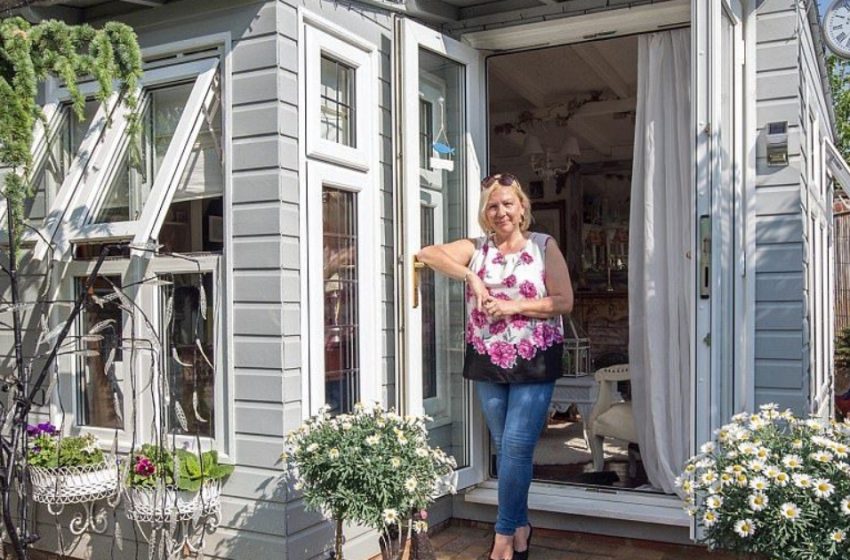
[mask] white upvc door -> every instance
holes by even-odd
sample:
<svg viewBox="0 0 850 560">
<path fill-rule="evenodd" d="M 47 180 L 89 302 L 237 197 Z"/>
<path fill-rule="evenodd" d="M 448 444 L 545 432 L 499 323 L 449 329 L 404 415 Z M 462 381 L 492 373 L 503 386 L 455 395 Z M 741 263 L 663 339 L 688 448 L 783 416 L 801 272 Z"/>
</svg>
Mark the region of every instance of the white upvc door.
<svg viewBox="0 0 850 560">
<path fill-rule="evenodd" d="M 747 219 L 745 207 L 745 155 L 743 121 L 744 62 L 743 9 L 739 0 L 692 0 L 693 115 L 696 204 L 694 251 L 696 270 L 695 373 L 693 389 L 696 406 L 694 421 L 695 447 L 710 439 L 713 429 L 728 421 L 731 415 L 751 404 L 752 377 L 746 366 L 749 316 L 745 285 L 747 257 Z"/>
<path fill-rule="evenodd" d="M 401 160 L 400 217 L 402 333 L 400 395 L 400 404 L 406 414 L 433 414 L 429 427 L 430 442 L 456 458 L 459 489 L 483 481 L 486 433 L 479 414 L 474 412 L 471 385 L 462 378 L 465 331 L 464 285 L 460 282 L 437 277 L 415 268 L 414 256 L 423 245 L 478 235 L 477 216 L 479 183 L 485 170 L 486 109 L 483 57 L 479 52 L 434 30 L 402 17 L 397 27 L 400 49 L 397 100 Z"/>
</svg>

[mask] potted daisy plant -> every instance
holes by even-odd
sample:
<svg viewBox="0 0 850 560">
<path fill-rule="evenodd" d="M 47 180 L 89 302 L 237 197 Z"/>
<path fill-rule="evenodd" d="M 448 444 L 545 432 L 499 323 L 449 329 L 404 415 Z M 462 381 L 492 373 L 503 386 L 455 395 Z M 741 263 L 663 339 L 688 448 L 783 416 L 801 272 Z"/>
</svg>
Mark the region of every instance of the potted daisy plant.
<svg viewBox="0 0 850 560">
<path fill-rule="evenodd" d="M 333 416 L 324 408 L 287 436 L 285 450 L 281 457 L 294 490 L 302 493 L 308 507 L 321 512 L 335 523 L 335 541 L 331 556 L 338 560 L 342 560 L 342 528 L 344 522 L 355 522 L 374 528 L 379 532 L 384 558 L 400 558 L 413 533 L 427 530 L 425 509 L 435 497 L 455 489 L 451 479 L 455 466 L 454 460 L 438 448 L 432 448 L 427 441 L 426 417 L 403 417 L 376 404 L 358 404 L 352 413 Z"/>
<path fill-rule="evenodd" d="M 850 545 L 850 420 L 828 422 L 817 418 L 797 419 L 790 410 L 780 411 L 775 404 L 765 404 L 754 414 L 744 413 L 734 416 L 731 422 L 716 431 L 714 440 L 702 445 L 700 454 L 690 459 L 677 482 L 684 496 L 685 507 L 703 529 L 704 541 L 711 547 L 747 553 L 773 560 L 837 560 L 847 558 Z"/>
</svg>

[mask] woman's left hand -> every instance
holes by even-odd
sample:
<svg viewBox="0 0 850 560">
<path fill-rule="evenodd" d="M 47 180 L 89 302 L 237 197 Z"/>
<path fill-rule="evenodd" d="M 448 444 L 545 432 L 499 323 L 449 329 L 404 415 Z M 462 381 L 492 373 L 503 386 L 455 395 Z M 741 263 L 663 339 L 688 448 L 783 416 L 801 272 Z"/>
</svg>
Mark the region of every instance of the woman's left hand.
<svg viewBox="0 0 850 560">
<path fill-rule="evenodd" d="M 518 302 L 510 300 L 502 300 L 491 297 L 484 302 L 484 311 L 491 317 L 496 318 L 508 317 L 520 313 L 520 308 Z"/>
</svg>

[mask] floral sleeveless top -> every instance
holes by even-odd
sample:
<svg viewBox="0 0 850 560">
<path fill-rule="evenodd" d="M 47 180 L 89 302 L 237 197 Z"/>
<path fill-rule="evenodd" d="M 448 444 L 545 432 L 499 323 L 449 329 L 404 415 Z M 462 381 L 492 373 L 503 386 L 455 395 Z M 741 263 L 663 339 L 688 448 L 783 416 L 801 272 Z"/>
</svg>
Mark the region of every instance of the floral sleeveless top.
<svg viewBox="0 0 850 560">
<path fill-rule="evenodd" d="M 506 318 L 493 319 L 483 310 L 476 309 L 474 295 L 468 285 L 466 291 L 467 314 L 466 341 L 467 345 L 463 377 L 476 380 L 484 380 L 504 383 L 550 381 L 560 376 L 563 347 L 563 328 L 560 316 L 548 319 L 539 319 L 517 314 Z M 493 297 L 504 300 L 546 298 L 545 273 L 545 250 L 549 235 L 532 232 L 523 249 L 513 254 L 501 254 L 491 238 L 480 238 L 469 265 L 470 269 L 482 279 Z"/>
</svg>

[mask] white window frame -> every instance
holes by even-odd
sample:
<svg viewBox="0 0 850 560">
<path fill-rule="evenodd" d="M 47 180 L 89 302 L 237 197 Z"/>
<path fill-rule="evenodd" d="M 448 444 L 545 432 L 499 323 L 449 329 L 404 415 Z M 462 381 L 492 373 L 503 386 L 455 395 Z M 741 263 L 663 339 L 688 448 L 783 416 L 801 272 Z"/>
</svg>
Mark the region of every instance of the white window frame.
<svg viewBox="0 0 850 560">
<path fill-rule="evenodd" d="M 304 23 L 305 64 L 304 69 L 306 92 L 305 100 L 306 126 L 304 132 L 307 156 L 368 173 L 372 164 L 374 137 L 374 83 L 376 79 L 377 51 L 373 45 L 340 30 L 318 18 L 305 16 Z M 321 59 L 323 55 L 354 68 L 355 92 L 354 146 L 348 146 L 322 138 L 320 125 L 321 119 Z"/>
<path fill-rule="evenodd" d="M 322 190 L 325 186 L 356 193 L 357 246 L 359 342 L 359 402 L 381 401 L 381 337 L 379 327 L 381 323 L 379 310 L 382 306 L 379 286 L 382 282 L 378 252 L 379 237 L 378 233 L 380 198 L 370 175 L 321 162 L 311 161 L 306 164 L 307 179 L 306 183 L 307 199 L 306 228 L 307 236 L 302 238 L 307 249 L 306 270 L 308 330 L 304 334 L 308 351 L 309 389 L 309 406 L 302 408 L 305 413 L 316 414 L 325 401 L 324 327 L 323 220 Z"/>
<path fill-rule="evenodd" d="M 66 260 L 71 259 L 71 243 L 79 241 L 101 241 L 113 239 L 132 238 L 135 244 L 142 244 L 157 233 L 187 161 L 189 152 L 197 137 L 204 111 L 215 97 L 211 92 L 213 81 L 220 71 L 220 56 L 157 68 L 146 72 L 136 93 L 141 100 L 144 89 L 194 78 L 195 82 L 139 220 L 97 224 L 90 224 L 115 174 L 118 170 L 129 141 L 126 134 L 130 112 L 120 104 L 113 113 L 113 122 L 103 137 L 103 146 L 91 146 L 96 153 L 81 148 L 80 153 L 90 154 L 91 168 L 84 176 L 83 169 L 77 174 L 68 174 L 45 220 L 44 238 L 50 239 L 55 237 L 58 251 L 56 257 Z M 48 244 L 40 238 L 35 248 L 36 258 L 42 259 Z"/>
</svg>

